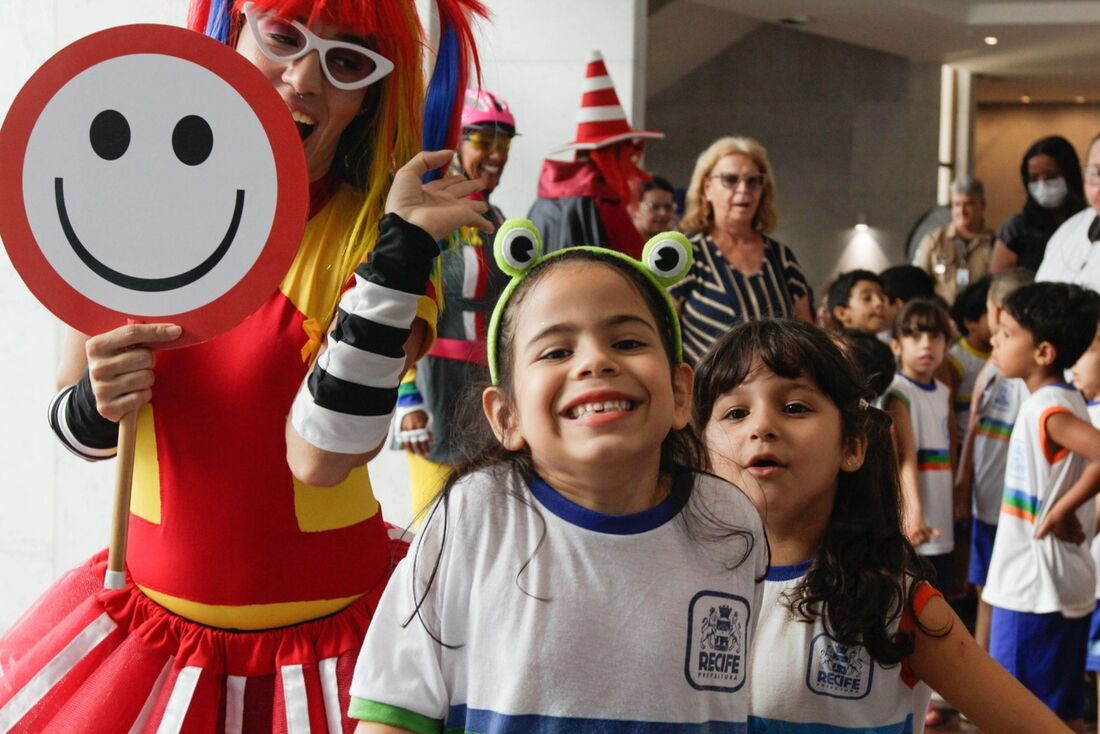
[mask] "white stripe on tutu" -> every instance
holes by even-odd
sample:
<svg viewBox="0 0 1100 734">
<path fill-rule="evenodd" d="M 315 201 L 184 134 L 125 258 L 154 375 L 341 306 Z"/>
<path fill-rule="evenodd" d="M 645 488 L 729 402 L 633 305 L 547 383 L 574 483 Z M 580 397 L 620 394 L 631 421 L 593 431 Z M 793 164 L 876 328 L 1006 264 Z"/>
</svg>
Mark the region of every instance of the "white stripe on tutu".
<svg viewBox="0 0 1100 734">
<path fill-rule="evenodd" d="M 154 708 L 175 660 L 171 655 L 166 662 L 151 689 L 146 701 L 134 722 L 130 730 L 130 734 L 140 734 L 145 731 Z"/>
<path fill-rule="evenodd" d="M 181 730 L 190 706 L 191 701 L 202 669 L 196 666 L 185 666 L 177 675 L 175 683 L 160 724 L 157 730 L 157 734 L 178 734 Z"/>
<path fill-rule="evenodd" d="M 108 614 L 104 613 L 95 619 L 58 653 L 13 697 L 0 710 L 0 731 L 7 732 L 51 690 L 63 678 L 110 634 L 118 627 Z"/>
<path fill-rule="evenodd" d="M 302 665 L 296 665 L 282 666 L 281 671 L 285 704 L 288 734 L 311 734 L 308 702 Z"/>
<path fill-rule="evenodd" d="M 319 661 L 319 668 L 327 723 L 330 734 L 342 734 L 343 730 L 336 671 L 337 658 L 331 657 Z"/>
<path fill-rule="evenodd" d="M 226 706 L 225 729 L 226 734 L 239 734 L 243 733 L 244 711 L 244 702 L 246 682 L 246 676 L 226 675 Z"/>
</svg>

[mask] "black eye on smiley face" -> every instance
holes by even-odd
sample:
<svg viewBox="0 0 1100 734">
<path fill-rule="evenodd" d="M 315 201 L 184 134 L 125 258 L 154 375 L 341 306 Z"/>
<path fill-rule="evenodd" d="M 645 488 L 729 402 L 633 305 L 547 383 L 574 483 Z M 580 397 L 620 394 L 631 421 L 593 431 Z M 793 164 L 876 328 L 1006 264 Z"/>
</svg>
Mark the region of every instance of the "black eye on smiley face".
<svg viewBox="0 0 1100 734">
<path fill-rule="evenodd" d="M 71 224 L 65 203 L 63 178 L 55 177 L 55 197 L 60 224 L 70 245 L 76 254 L 87 267 L 105 280 L 119 286 L 137 291 L 158 292 L 177 289 L 191 284 L 208 274 L 224 257 L 236 236 L 243 212 L 244 192 L 241 188 L 236 191 L 236 201 L 232 218 L 226 233 L 218 247 L 200 263 L 186 272 L 171 276 L 155 278 L 133 276 L 111 268 L 94 256 L 83 244 Z M 115 109 L 99 111 L 89 126 L 89 141 L 92 149 L 99 158 L 109 162 L 116 161 L 126 154 L 131 142 L 131 129 L 126 117 Z M 171 146 L 176 158 L 186 166 L 199 166 L 208 159 L 214 147 L 213 131 L 205 119 L 197 115 L 188 115 L 178 120 L 171 133 Z"/>
<path fill-rule="evenodd" d="M 115 110 L 105 110 L 96 115 L 90 126 L 89 137 L 93 151 L 101 158 L 108 161 L 118 160 L 129 148 L 131 134 L 129 124 L 124 115 Z M 181 162 L 190 166 L 201 165 L 209 156 L 213 147 L 213 134 L 209 125 L 201 116 L 189 115 L 182 118 L 175 126 L 172 132 L 171 142 L 174 153 Z"/>
</svg>

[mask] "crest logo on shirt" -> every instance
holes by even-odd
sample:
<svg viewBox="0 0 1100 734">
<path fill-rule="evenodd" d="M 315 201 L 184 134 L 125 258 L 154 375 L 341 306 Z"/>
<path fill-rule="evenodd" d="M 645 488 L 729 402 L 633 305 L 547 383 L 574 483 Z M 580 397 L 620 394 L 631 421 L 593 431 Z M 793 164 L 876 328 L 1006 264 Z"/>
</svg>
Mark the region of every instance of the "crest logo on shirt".
<svg viewBox="0 0 1100 734">
<path fill-rule="evenodd" d="M 747 633 L 750 611 L 749 603 L 743 597 L 712 591 L 702 591 L 694 596 L 689 606 L 687 649 L 685 667 L 685 674 L 690 685 L 699 690 L 737 691 L 743 684 L 746 676 L 748 644 Z"/>
<path fill-rule="evenodd" d="M 868 695 L 871 689 L 874 666 L 863 646 L 849 646 L 835 641 L 824 632 L 813 637 L 809 656 L 806 682 L 810 690 L 817 694 L 840 698 L 859 699 Z"/>
</svg>

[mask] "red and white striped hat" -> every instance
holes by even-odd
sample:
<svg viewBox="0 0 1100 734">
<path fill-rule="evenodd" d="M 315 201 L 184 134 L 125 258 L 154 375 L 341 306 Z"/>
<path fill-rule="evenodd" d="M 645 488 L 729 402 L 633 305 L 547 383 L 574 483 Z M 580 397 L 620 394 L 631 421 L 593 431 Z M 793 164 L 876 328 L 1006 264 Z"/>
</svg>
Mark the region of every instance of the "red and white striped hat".
<svg viewBox="0 0 1100 734">
<path fill-rule="evenodd" d="M 554 149 L 552 153 L 570 150 L 589 150 L 603 147 L 620 141 L 634 139 L 663 139 L 664 133 L 654 131 L 636 130 L 630 126 L 600 52 L 593 50 L 588 56 L 585 78 L 583 83 L 581 105 L 577 119 L 577 133 L 575 141 Z"/>
</svg>

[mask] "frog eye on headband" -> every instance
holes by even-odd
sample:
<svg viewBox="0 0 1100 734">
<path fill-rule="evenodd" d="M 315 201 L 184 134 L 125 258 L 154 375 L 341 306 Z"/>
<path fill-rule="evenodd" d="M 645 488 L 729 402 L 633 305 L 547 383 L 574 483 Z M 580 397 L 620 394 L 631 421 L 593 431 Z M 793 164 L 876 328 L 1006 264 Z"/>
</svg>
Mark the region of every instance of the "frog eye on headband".
<svg viewBox="0 0 1100 734">
<path fill-rule="evenodd" d="M 494 241 L 494 252 L 496 261 L 501 270 L 514 278 L 526 272 L 543 253 L 543 246 L 539 232 L 531 221 L 524 219 L 511 219 L 504 223 L 498 231 Z"/>
<path fill-rule="evenodd" d="M 693 260 L 691 243 L 683 234 L 669 231 L 656 235 L 647 242 L 642 253 L 642 263 L 664 287 L 668 287 L 680 281 L 688 272 Z"/>
</svg>

